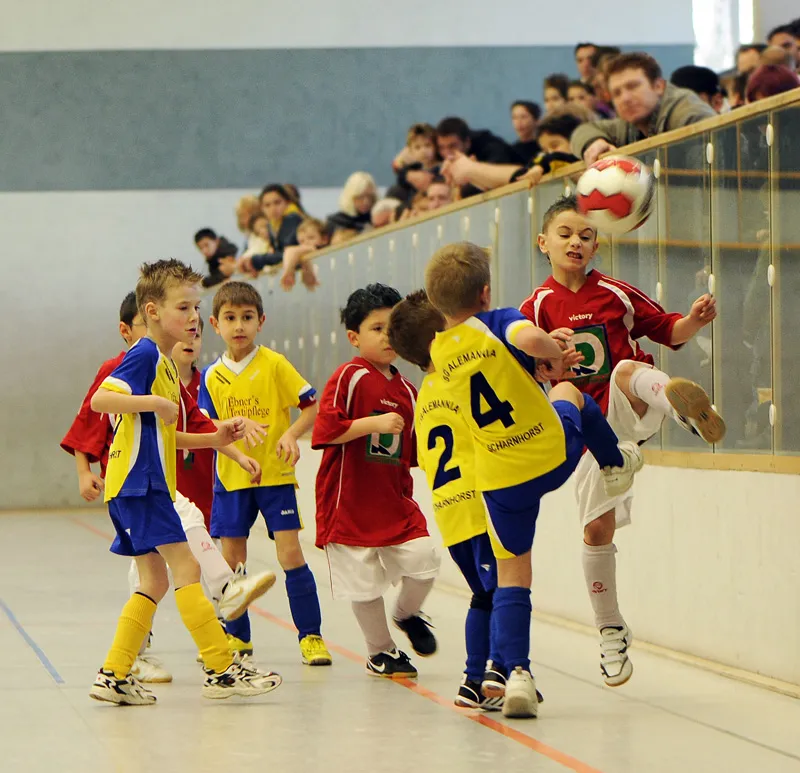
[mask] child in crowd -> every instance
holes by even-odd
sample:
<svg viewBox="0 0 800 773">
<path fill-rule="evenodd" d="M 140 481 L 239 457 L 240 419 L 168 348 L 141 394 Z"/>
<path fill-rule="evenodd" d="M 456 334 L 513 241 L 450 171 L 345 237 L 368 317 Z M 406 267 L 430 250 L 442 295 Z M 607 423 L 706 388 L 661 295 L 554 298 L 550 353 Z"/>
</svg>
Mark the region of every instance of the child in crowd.
<svg viewBox="0 0 800 773">
<path fill-rule="evenodd" d="M 367 652 L 366 673 L 383 678 L 417 677 L 417 671 L 406 654 L 396 648 L 388 627 L 383 596 L 391 584 L 401 584 L 393 616 L 395 626 L 406 633 L 416 654 L 427 657 L 436 651 L 436 640 L 420 610 L 438 572 L 439 560 L 424 517 L 414 498 L 410 469 L 416 462 L 413 420 L 416 391 L 392 364 L 397 357 L 387 339 L 388 320 L 393 306 L 401 300 L 397 290 L 376 283 L 351 294 L 341 316 L 350 342 L 359 351 L 356 357 L 336 370 L 325 387 L 311 445 L 324 451 L 316 482 L 317 524 L 316 546 L 325 549 L 329 565 L 333 598 L 349 601 L 365 639 Z"/>
<path fill-rule="evenodd" d="M 263 255 L 269 253 L 272 249 L 269 237 L 269 222 L 267 217 L 260 210 L 251 217 L 248 225 L 249 235 L 247 248 L 239 260 L 240 269 L 244 264 L 244 259 L 251 258 L 257 255 Z M 251 277 L 256 277 L 259 272 L 252 268 L 248 273 Z"/>
<path fill-rule="evenodd" d="M 590 265 L 598 249 L 597 231 L 579 211 L 575 197 L 562 197 L 546 211 L 537 244 L 550 261 L 553 275 L 522 304 L 521 311 L 535 325 L 554 334 L 565 327 L 575 328 L 571 340 L 590 356 L 564 377 L 599 404 L 612 428 L 623 442 L 643 443 L 659 430 L 666 416 L 709 443 L 719 442 L 725 434 L 725 424 L 700 386 L 683 378 L 671 378 L 653 365 L 653 357 L 642 350 L 636 340 L 644 336 L 676 350 L 717 317 L 714 298 L 703 294 L 692 306 L 689 315 L 670 314 L 635 287 L 600 273 Z M 608 686 L 621 686 L 630 678 L 634 669 L 627 653 L 632 637 L 619 608 L 616 583 L 616 547 L 613 541 L 616 528 L 630 522 L 633 491 L 627 491 L 611 497 L 604 488 L 597 461 L 587 454 L 576 468 L 576 492 L 583 529 L 583 570 L 601 641 L 601 673 Z"/>
<path fill-rule="evenodd" d="M 608 493 L 618 495 L 629 489 L 643 460 L 635 442 L 619 442 L 596 403 L 569 384 L 561 384 L 551 390 L 550 401 L 534 378 L 558 376 L 584 359 L 569 343 L 570 329 L 555 331 L 552 337 L 528 321 L 515 308 L 491 311 L 490 268 L 487 252 L 471 243 L 456 243 L 437 250 L 427 266 L 425 280 L 429 299 L 444 314 L 448 328 L 435 337 L 430 356 L 450 398 L 469 425 L 474 444 L 476 489 L 483 494 L 490 520 L 492 545 L 498 561 L 498 587 L 494 595 L 493 613 L 498 657 L 509 673 L 505 685 L 501 674 L 485 675 L 482 689 L 487 698 L 504 695 L 503 714 L 510 717 L 535 717 L 539 711 L 536 687 L 530 671 L 531 553 L 541 497 L 563 485 L 578 465 L 585 443 L 602 468 Z"/>
<path fill-rule="evenodd" d="M 528 180 L 531 185 L 538 183 L 545 175 L 556 172 L 563 168 L 580 160 L 571 152 L 570 141 L 573 132 L 584 121 L 574 113 L 574 108 L 568 106 L 549 115 L 539 125 L 537 136 L 541 151 L 528 166 L 518 168 L 512 173 L 509 182 L 513 182 L 523 179 Z"/>
<path fill-rule="evenodd" d="M 437 149 L 435 127 L 426 123 L 419 123 L 411 126 L 408 131 L 406 145 L 393 161 L 392 166 L 397 176 L 396 182 L 387 192 L 387 197 L 396 199 L 408 204 L 418 191 L 425 191 L 432 177 L 438 174 L 441 161 Z"/>
<path fill-rule="evenodd" d="M 247 563 L 247 538 L 259 512 L 263 515 L 271 536 L 275 541 L 278 559 L 285 573 L 286 588 L 293 620 L 297 628 L 302 660 L 309 665 L 329 665 L 332 661 L 321 635 L 321 614 L 315 579 L 306 562 L 298 537 L 301 524 L 295 493 L 297 482 L 294 469 L 300 454 L 297 440 L 312 427 L 317 412 L 316 393 L 283 356 L 257 344 L 255 340 L 265 321 L 262 298 L 255 288 L 244 282 L 229 282 L 214 297 L 211 324 L 226 344 L 226 352 L 203 372 L 199 400 L 200 406 L 211 418 L 220 419 L 244 415 L 250 437 L 261 441 L 251 452 L 262 467 L 262 479 L 257 485 L 228 459 L 218 455 L 211 523 L 211 535 L 222 540 L 222 552 L 232 567 Z M 253 652 L 249 619 L 246 614 L 226 627 L 233 650 L 249 655 Z M 295 423 L 290 422 L 290 408 L 299 408 L 301 412 Z"/>
<path fill-rule="evenodd" d="M 286 250 L 284 254 L 283 269 L 281 280 L 281 285 L 286 291 L 294 287 L 296 271 L 300 271 L 301 279 L 306 288 L 313 291 L 319 284 L 314 263 L 309 260 L 309 256 L 314 252 L 328 245 L 330 239 L 324 222 L 314 218 L 305 217 L 298 227 L 297 234 L 299 245 Z"/>
<path fill-rule="evenodd" d="M 554 73 L 546 77 L 543 84 L 545 117 L 560 109 L 564 108 L 568 102 L 568 89 L 570 80 L 567 76 L 561 73 Z"/>
<path fill-rule="evenodd" d="M 261 212 L 261 206 L 257 196 L 253 195 L 244 195 L 236 204 L 235 212 L 238 230 L 248 238 L 244 248 L 245 253 L 253 248 L 253 238 L 254 236 L 251 225 L 253 217 Z"/>
<path fill-rule="evenodd" d="M 208 268 L 208 275 L 202 279 L 202 287 L 210 287 L 220 283 L 231 277 L 236 269 L 236 259 L 237 248 L 224 237 L 218 236 L 211 228 L 203 228 L 196 233 L 194 239 L 197 248 L 205 258 Z"/>
</svg>

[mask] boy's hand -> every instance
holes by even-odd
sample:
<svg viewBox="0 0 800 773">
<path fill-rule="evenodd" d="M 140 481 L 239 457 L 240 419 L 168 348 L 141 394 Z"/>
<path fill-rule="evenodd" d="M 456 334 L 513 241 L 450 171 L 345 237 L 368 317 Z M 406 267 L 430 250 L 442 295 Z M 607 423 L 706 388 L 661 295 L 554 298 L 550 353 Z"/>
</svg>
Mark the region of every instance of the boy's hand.
<svg viewBox="0 0 800 773">
<path fill-rule="evenodd" d="M 250 483 L 253 485 L 258 485 L 261 483 L 262 471 L 258 462 L 253 458 L 243 455 L 241 459 L 237 460 L 239 464 L 247 473 L 251 475 Z"/>
<path fill-rule="evenodd" d="M 690 311 L 689 316 L 692 320 L 701 326 L 704 326 L 710 323 L 717 317 L 716 300 L 710 294 L 705 294 L 695 301 Z"/>
<path fill-rule="evenodd" d="M 375 417 L 375 421 L 376 431 L 381 434 L 387 434 L 398 435 L 402 433 L 405 425 L 404 419 L 397 413 L 391 412 Z"/>
<path fill-rule="evenodd" d="M 91 471 L 79 473 L 79 489 L 81 497 L 88 502 L 94 502 L 104 490 L 104 483 L 102 479 Z"/>
<path fill-rule="evenodd" d="M 231 419 L 223 421 L 218 424 L 217 430 L 219 438 L 219 445 L 224 446 L 239 441 L 245 437 L 245 425 L 244 420 L 240 417 L 236 417 Z"/>
<path fill-rule="evenodd" d="M 300 450 L 296 439 L 292 433 L 288 431 L 279 439 L 276 449 L 278 457 L 283 461 L 294 467 L 300 458 Z"/>
<path fill-rule="evenodd" d="M 243 439 L 248 447 L 253 448 L 263 443 L 268 434 L 267 431 L 269 424 L 263 424 L 248 418 L 240 417 L 234 417 L 244 423 L 244 432 Z"/>
<path fill-rule="evenodd" d="M 538 360 L 535 374 L 535 379 L 540 382 L 561 380 L 568 376 L 573 367 L 583 361 L 584 356 L 572 346 L 564 351 L 563 357 L 558 360 Z"/>
<path fill-rule="evenodd" d="M 550 337 L 557 341 L 562 350 L 563 351 L 567 350 L 571 345 L 572 338 L 574 331 L 568 328 L 557 328 L 549 333 Z"/>
<path fill-rule="evenodd" d="M 315 268 L 311 263 L 304 263 L 301 269 L 301 279 L 305 287 L 310 291 L 314 291 L 320 285 Z"/>
<path fill-rule="evenodd" d="M 528 182 L 529 189 L 533 187 L 539 183 L 544 175 L 544 171 L 543 167 L 537 164 L 520 177 L 519 180 L 524 180 Z"/>
<path fill-rule="evenodd" d="M 153 396 L 152 411 L 160 417 L 165 425 L 169 426 L 177 422 L 179 411 L 178 405 L 170 400 L 166 398 L 158 396 Z"/>
</svg>

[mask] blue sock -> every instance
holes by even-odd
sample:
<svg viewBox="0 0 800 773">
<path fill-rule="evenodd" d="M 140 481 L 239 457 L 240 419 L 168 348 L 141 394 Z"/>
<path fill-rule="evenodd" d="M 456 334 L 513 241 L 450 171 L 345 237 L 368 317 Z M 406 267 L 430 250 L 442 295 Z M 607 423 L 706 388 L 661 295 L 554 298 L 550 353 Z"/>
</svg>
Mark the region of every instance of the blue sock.
<svg viewBox="0 0 800 773">
<path fill-rule="evenodd" d="M 321 613 L 315 580 L 310 568 L 306 564 L 300 567 L 286 571 L 285 576 L 286 589 L 293 621 L 298 630 L 300 640 L 308 635 L 321 635 Z"/>
<path fill-rule="evenodd" d="M 226 633 L 234 636 L 246 643 L 251 643 L 251 628 L 249 615 L 246 611 L 241 617 L 233 621 L 226 621 L 224 625 Z"/>
<path fill-rule="evenodd" d="M 490 639 L 489 658 L 493 663 L 494 665 L 504 667 L 504 665 L 498 646 L 497 616 L 494 607 L 491 614 L 490 633 Z"/>
<path fill-rule="evenodd" d="M 496 619 L 497 645 L 503 663 L 510 673 L 519 666 L 530 672 L 530 634 L 532 605 L 530 589 L 519 587 L 498 587 L 494 596 L 494 615 Z"/>
<path fill-rule="evenodd" d="M 467 655 L 465 673 L 471 681 L 482 682 L 489 652 L 491 617 L 491 597 L 486 598 L 474 596 L 466 618 L 465 633 Z"/>
<path fill-rule="evenodd" d="M 584 406 L 581 413 L 583 438 L 586 446 L 601 467 L 618 467 L 623 465 L 624 461 L 618 446 L 618 438 L 602 413 L 601 409 L 590 395 L 584 394 Z"/>
</svg>

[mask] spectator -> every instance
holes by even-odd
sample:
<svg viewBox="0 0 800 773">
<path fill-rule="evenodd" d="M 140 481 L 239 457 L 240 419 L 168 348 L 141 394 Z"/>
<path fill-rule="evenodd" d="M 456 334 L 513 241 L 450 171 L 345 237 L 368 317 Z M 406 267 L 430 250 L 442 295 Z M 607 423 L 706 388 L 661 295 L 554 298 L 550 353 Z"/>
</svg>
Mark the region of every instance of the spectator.
<svg viewBox="0 0 800 773">
<path fill-rule="evenodd" d="M 249 249 L 249 238 L 251 234 L 250 225 L 253 216 L 261 212 L 261 207 L 258 197 L 254 195 L 246 195 L 241 197 L 236 206 L 235 212 L 238 229 L 248 237 L 248 245 L 245 249 Z"/>
<path fill-rule="evenodd" d="M 248 225 L 248 229 L 250 233 L 246 250 L 243 254 L 242 258 L 265 254 L 271 251 L 272 249 L 269 239 L 269 224 L 265 215 L 260 211 L 252 217 Z"/>
<path fill-rule="evenodd" d="M 287 212 L 296 212 L 303 216 L 307 216 L 301 202 L 301 197 L 300 192 L 297 186 L 291 183 L 284 183 L 283 187 L 291 200 L 291 205 L 287 208 Z"/>
<path fill-rule="evenodd" d="M 443 159 L 454 159 L 460 154 L 469 155 L 478 161 L 496 164 L 505 164 L 512 163 L 515 155 L 509 145 L 503 140 L 487 130 L 480 130 L 472 131 L 462 118 L 450 117 L 442 120 L 436 128 L 437 142 L 439 152 Z M 460 195 L 462 199 L 478 194 L 481 190 L 471 185 L 466 185 L 461 188 Z"/>
<path fill-rule="evenodd" d="M 594 89 L 590 84 L 580 81 L 574 81 L 569 84 L 568 93 L 568 103 L 571 105 L 580 105 L 593 113 L 595 112 L 594 105 L 595 100 L 594 95 Z"/>
<path fill-rule="evenodd" d="M 427 211 L 433 211 L 453 203 L 453 189 L 444 177 L 438 175 L 430 184 L 426 193 L 427 197 Z"/>
<path fill-rule="evenodd" d="M 794 70 L 794 59 L 791 53 L 784 48 L 777 46 L 769 46 L 761 53 L 760 62 L 761 65 L 782 65 Z"/>
<path fill-rule="evenodd" d="M 740 46 L 737 53 L 736 67 L 738 74 L 753 72 L 760 64 L 761 53 L 768 47 L 764 44 L 752 43 L 750 44 L 744 44 Z"/>
<path fill-rule="evenodd" d="M 391 198 L 387 197 L 380 200 L 372 207 L 371 214 L 371 220 L 373 228 L 382 228 L 394 222 L 398 208 L 404 203 L 396 198 Z"/>
<path fill-rule="evenodd" d="M 513 127 L 518 139 L 511 147 L 516 159 L 522 163 L 526 163 L 534 157 L 539 151 L 539 146 L 536 140 L 536 134 L 539 121 L 541 117 L 541 108 L 536 102 L 517 100 L 511 105 L 511 117 Z"/>
<path fill-rule="evenodd" d="M 722 112 L 725 105 L 725 100 L 719 77 L 714 71 L 708 68 L 694 65 L 687 65 L 674 71 L 670 80 L 673 85 L 681 88 L 688 89 L 696 93 L 702 100 L 708 104 L 718 113 Z"/>
<path fill-rule="evenodd" d="M 393 162 L 392 166 L 397 175 L 397 183 L 386 192 L 387 197 L 399 199 L 403 202 L 410 202 L 417 191 L 426 189 L 432 178 L 438 173 L 440 161 L 436 145 L 436 130 L 428 123 L 419 123 L 411 126 L 408 132 L 406 145 Z"/>
<path fill-rule="evenodd" d="M 750 72 L 738 73 L 729 79 L 727 88 L 728 102 L 731 109 L 734 109 L 743 106 L 746 102 L 745 94 L 748 81 L 751 73 Z"/>
<path fill-rule="evenodd" d="M 237 248 L 225 238 L 217 235 L 215 231 L 209 228 L 203 228 L 196 233 L 194 239 L 196 246 L 207 262 L 208 274 L 202 281 L 202 287 L 210 287 L 223 282 L 232 276 L 236 269 L 236 260 Z"/>
<path fill-rule="evenodd" d="M 770 46 L 777 46 L 783 48 L 791 57 L 790 69 L 796 71 L 800 62 L 798 62 L 799 57 L 798 52 L 798 42 L 793 24 L 786 24 L 777 27 L 770 31 L 767 37 L 767 41 Z"/>
<path fill-rule="evenodd" d="M 609 61 L 622 52 L 618 47 L 610 46 L 598 46 L 591 60 L 594 73 L 590 84 L 594 90 L 595 94 L 594 110 L 602 117 L 611 118 L 615 116 L 611 103 L 611 98 L 607 88 L 605 69 Z"/>
<path fill-rule="evenodd" d="M 800 79 L 794 71 L 783 65 L 762 65 L 751 74 L 748 80 L 746 88 L 746 102 L 750 103 L 800 87 Z"/>
<path fill-rule="evenodd" d="M 565 107 L 568 101 L 569 78 L 565 74 L 556 73 L 547 76 L 544 81 L 544 101 L 545 115 L 548 115 L 556 110 Z"/>
<path fill-rule="evenodd" d="M 295 274 L 299 270 L 301 274 L 301 280 L 308 290 L 314 290 L 319 284 L 314 264 L 310 257 L 314 252 L 328 245 L 330 239 L 325 224 L 318 219 L 307 217 L 298 225 L 297 231 L 298 245 L 287 247 L 284 252 L 283 265 L 283 270 L 280 282 L 284 290 L 290 290 L 295 284 Z"/>
<path fill-rule="evenodd" d="M 713 109 L 692 92 L 666 83 L 656 60 L 646 53 L 625 53 L 617 56 L 608 63 L 606 70 L 609 88 L 618 118 L 594 121 L 578 126 L 571 140 L 573 153 L 590 165 L 602 154 L 645 138 L 697 122 L 714 115 Z"/>
<path fill-rule="evenodd" d="M 333 232 L 330 242 L 330 246 L 338 246 L 347 242 L 360 235 L 356 229 L 341 228 Z"/>
<path fill-rule="evenodd" d="M 595 44 L 587 42 L 580 42 L 575 46 L 574 53 L 579 81 L 589 84 L 595 73 L 595 68 L 592 62 L 594 56 L 598 48 Z"/>
<path fill-rule="evenodd" d="M 328 217 L 327 227 L 329 232 L 334 233 L 338 230 L 343 229 L 354 230 L 359 233 L 371 227 L 371 210 L 377 200 L 377 188 L 372 176 L 365 172 L 354 172 L 347 180 L 340 196 L 339 201 L 340 211 Z"/>
</svg>

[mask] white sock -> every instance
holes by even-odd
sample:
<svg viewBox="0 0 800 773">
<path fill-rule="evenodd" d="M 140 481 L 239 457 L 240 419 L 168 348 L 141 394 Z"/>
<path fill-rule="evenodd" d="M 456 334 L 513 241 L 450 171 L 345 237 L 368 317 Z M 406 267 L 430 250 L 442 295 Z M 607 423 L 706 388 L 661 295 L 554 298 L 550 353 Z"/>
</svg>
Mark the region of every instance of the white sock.
<svg viewBox="0 0 800 773">
<path fill-rule="evenodd" d="M 418 580 L 407 576 L 402 578 L 401 585 L 401 589 L 397 599 L 394 615 L 395 619 L 400 620 L 405 620 L 418 614 L 425 599 L 428 595 L 433 586 L 434 579 L 422 580 Z"/>
<path fill-rule="evenodd" d="M 595 623 L 599 630 L 607 626 L 624 626 L 625 622 L 619 610 L 616 583 L 616 562 L 615 555 L 618 548 L 613 544 L 598 546 L 591 546 L 584 543 L 583 548 L 582 562 L 586 583 L 595 617 Z"/>
<path fill-rule="evenodd" d="M 353 611 L 364 636 L 369 657 L 376 655 L 381 652 L 394 650 L 395 645 L 390 634 L 385 612 L 384 599 L 380 597 L 371 601 L 365 602 L 352 602 Z"/>
<path fill-rule="evenodd" d="M 665 388 L 670 379 L 667 374 L 655 368 L 639 367 L 633 373 L 630 378 L 629 387 L 632 393 L 638 397 L 650 407 L 667 416 L 671 416 L 673 412 L 672 407 L 666 397 Z"/>
<path fill-rule="evenodd" d="M 186 536 L 191 552 L 199 563 L 203 580 L 212 600 L 219 599 L 222 590 L 226 583 L 232 578 L 233 574 L 231 569 L 207 531 L 204 526 L 197 526 L 186 530 Z"/>
</svg>

